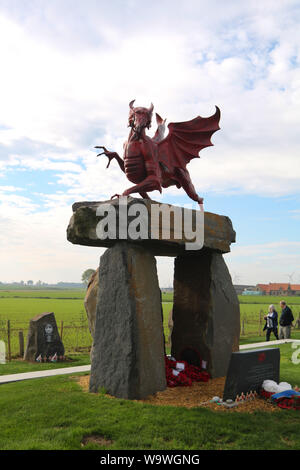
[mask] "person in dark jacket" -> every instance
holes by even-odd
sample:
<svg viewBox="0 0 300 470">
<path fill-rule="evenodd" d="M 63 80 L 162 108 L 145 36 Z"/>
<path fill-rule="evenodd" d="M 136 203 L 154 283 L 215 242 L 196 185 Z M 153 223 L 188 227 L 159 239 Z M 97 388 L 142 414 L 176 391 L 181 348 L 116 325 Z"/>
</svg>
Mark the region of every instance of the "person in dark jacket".
<svg viewBox="0 0 300 470">
<path fill-rule="evenodd" d="M 275 309 L 274 305 L 270 305 L 268 314 L 264 318 L 266 321 L 265 325 L 263 330 L 265 331 L 266 329 L 266 342 L 270 340 L 271 331 L 272 333 L 272 330 L 277 340 L 279 339 L 278 336 L 278 315 Z"/>
<path fill-rule="evenodd" d="M 291 335 L 291 329 L 292 323 L 294 319 L 291 309 L 287 306 L 285 301 L 281 301 L 280 304 L 282 311 L 279 322 L 280 325 L 279 330 L 279 338 L 282 339 L 289 339 Z"/>
</svg>

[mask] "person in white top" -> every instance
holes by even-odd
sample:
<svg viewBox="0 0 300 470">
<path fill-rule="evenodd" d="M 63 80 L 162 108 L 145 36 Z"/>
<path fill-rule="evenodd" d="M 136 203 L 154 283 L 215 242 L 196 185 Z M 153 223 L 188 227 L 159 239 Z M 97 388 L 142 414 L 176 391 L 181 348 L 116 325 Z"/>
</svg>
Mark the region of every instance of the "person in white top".
<svg viewBox="0 0 300 470">
<path fill-rule="evenodd" d="M 272 330 L 277 340 L 279 339 L 278 336 L 278 315 L 275 309 L 274 305 L 270 305 L 268 313 L 264 318 L 266 321 L 263 331 L 267 330 L 266 331 L 266 342 L 270 340 L 271 331 L 272 333 Z"/>
</svg>

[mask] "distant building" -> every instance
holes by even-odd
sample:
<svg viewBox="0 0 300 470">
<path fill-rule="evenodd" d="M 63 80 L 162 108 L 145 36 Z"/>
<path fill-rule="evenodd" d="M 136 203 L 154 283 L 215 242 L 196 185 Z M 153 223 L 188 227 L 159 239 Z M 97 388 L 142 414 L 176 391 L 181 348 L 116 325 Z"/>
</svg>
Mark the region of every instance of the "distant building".
<svg viewBox="0 0 300 470">
<path fill-rule="evenodd" d="M 268 284 L 257 284 L 256 289 L 260 291 L 262 295 L 287 296 L 294 296 L 292 295 L 299 296 L 300 294 L 300 284 L 280 283 L 270 283 Z"/>
<path fill-rule="evenodd" d="M 173 289 L 174 288 L 170 287 L 165 288 L 167 287 L 162 287 L 161 290 L 161 292 L 166 294 L 167 293 L 173 293 Z"/>
<path fill-rule="evenodd" d="M 237 295 L 242 295 L 244 291 L 244 290 L 248 290 L 250 291 L 255 290 L 255 286 L 245 285 L 234 285 L 234 289 L 235 289 Z"/>
<path fill-rule="evenodd" d="M 242 295 L 252 295 L 256 296 L 263 295 L 261 291 L 259 290 L 252 290 L 244 289 L 244 292 L 243 290 Z"/>
</svg>

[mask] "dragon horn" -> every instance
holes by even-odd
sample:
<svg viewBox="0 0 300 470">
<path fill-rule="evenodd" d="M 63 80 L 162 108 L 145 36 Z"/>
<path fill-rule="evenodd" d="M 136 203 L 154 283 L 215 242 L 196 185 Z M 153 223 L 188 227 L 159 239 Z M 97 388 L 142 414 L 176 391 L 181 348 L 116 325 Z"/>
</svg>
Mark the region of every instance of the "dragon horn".
<svg viewBox="0 0 300 470">
<path fill-rule="evenodd" d="M 164 121 L 158 113 L 156 113 L 156 120 L 158 125 L 163 123 Z"/>
<path fill-rule="evenodd" d="M 149 113 L 150 111 L 152 114 L 154 107 L 153 103 L 151 103 L 151 105 L 149 109 Z"/>
<path fill-rule="evenodd" d="M 129 103 L 129 106 L 132 110 L 133 108 L 133 104 L 135 101 L 135 99 L 133 100 Z"/>
</svg>

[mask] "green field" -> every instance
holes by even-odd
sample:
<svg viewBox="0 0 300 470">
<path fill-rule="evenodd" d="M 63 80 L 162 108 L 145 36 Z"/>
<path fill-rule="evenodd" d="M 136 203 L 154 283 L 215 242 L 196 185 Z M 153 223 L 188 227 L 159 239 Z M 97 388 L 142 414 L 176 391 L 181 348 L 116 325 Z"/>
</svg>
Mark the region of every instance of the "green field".
<svg viewBox="0 0 300 470">
<path fill-rule="evenodd" d="M 241 333 L 248 335 L 258 334 L 259 335 L 264 336 L 264 332 L 262 330 L 265 322 L 264 321 L 263 316 L 268 313 L 269 305 L 273 304 L 280 317 L 281 310 L 279 303 L 282 297 L 276 296 L 239 296 L 240 305 Z M 291 296 L 284 299 L 292 310 L 295 320 L 296 321 L 300 316 L 300 297 L 294 296 L 296 297 Z"/>
<path fill-rule="evenodd" d="M 39 297 L 30 297 L 26 296 L 22 297 L 0 297 L 0 321 L 10 319 L 12 322 L 25 323 L 39 313 L 48 312 L 54 312 L 57 322 L 63 320 L 67 322 L 76 321 L 80 321 L 86 316 L 83 301 L 83 297 L 72 298 L 64 297 L 41 297 L 39 292 Z"/>
<path fill-rule="evenodd" d="M 77 350 L 81 347 L 88 348 L 91 344 L 91 337 L 88 330 L 86 314 L 83 303 L 85 289 L 78 290 L 74 289 L 66 290 L 43 289 L 9 290 L 1 289 L 0 294 L 0 339 L 6 340 L 7 319 L 11 321 L 12 335 L 12 354 L 18 354 L 18 332 L 22 330 L 26 338 L 29 320 L 39 313 L 46 312 L 54 312 L 60 330 L 63 320 L 63 339 L 67 350 Z M 264 334 L 262 330 L 264 325 L 263 317 L 267 312 L 270 304 L 274 304 L 280 314 L 279 302 L 282 298 L 273 296 L 239 296 L 241 317 L 241 327 L 243 336 L 255 335 L 263 338 Z M 163 294 L 164 330 L 166 340 L 169 336 L 168 321 L 169 313 L 173 304 L 173 297 L 171 293 Z M 300 317 L 300 297 L 290 297 L 285 300 L 292 309 L 295 319 Z"/>
<path fill-rule="evenodd" d="M 298 305 L 300 309 L 300 296 L 291 296 L 283 298 L 280 296 L 248 296 L 240 295 L 239 298 L 240 303 L 253 304 L 268 305 L 273 304 L 279 308 L 279 304 L 280 300 L 284 300 L 290 305 Z"/>
<path fill-rule="evenodd" d="M 12 291 L 6 290 L 0 290 L 0 339 L 7 341 L 6 335 L 7 324 L 7 320 L 10 320 L 12 329 L 11 344 L 13 356 L 18 353 L 18 334 L 21 329 L 26 337 L 28 327 L 30 319 L 36 315 L 45 312 L 54 312 L 59 329 L 61 328 L 61 323 L 63 320 L 63 340 L 67 350 L 76 350 L 81 347 L 86 348 L 91 346 L 92 340 L 88 328 L 87 319 L 83 303 L 86 290 L 35 290 L 17 290 Z M 166 302 L 163 298 L 164 326 L 165 335 L 167 339 L 169 334 L 168 327 L 168 319 L 169 313 L 172 307 L 172 296 L 167 294 Z"/>
<path fill-rule="evenodd" d="M 63 321 L 63 340 L 66 351 L 83 350 L 87 350 L 91 345 L 92 340 L 88 327 L 87 319 L 83 303 L 85 292 L 82 288 L 82 290 L 16 290 L 12 291 L 6 290 L 0 290 L 0 339 L 4 339 L 7 344 L 7 321 L 10 320 L 11 326 L 11 348 L 13 356 L 17 355 L 19 350 L 19 331 L 23 331 L 25 342 L 30 319 L 36 315 L 45 312 L 54 312 L 59 330 L 61 331 Z"/>
</svg>

